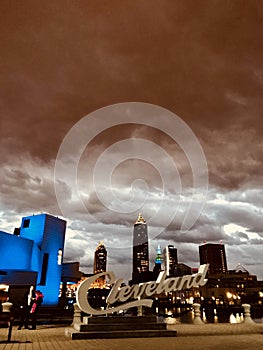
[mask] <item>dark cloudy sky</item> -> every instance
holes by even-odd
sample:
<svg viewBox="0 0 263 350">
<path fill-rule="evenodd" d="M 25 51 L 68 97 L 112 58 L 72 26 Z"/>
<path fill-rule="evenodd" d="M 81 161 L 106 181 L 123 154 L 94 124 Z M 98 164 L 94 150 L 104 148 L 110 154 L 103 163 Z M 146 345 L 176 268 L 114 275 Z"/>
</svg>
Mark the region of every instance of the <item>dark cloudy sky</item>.
<svg viewBox="0 0 263 350">
<path fill-rule="evenodd" d="M 0 228 L 8 232 L 20 224 L 21 217 L 33 213 L 45 212 L 65 217 L 68 222 L 64 261 L 80 261 L 82 270 L 88 272 L 92 270 L 93 251 L 101 239 L 108 248 L 108 268 L 128 278 L 131 272 L 131 249 L 133 224 L 141 208 L 146 220 L 151 222 L 149 228 L 152 263 L 157 245 L 174 244 L 178 249 L 179 260 L 193 267 L 199 266 L 198 247 L 204 240 L 217 243 L 222 240 L 226 248 L 228 267 L 232 269 L 239 263 L 263 280 L 262 246 L 263 242 L 262 140 L 263 82 L 263 1 L 190 0 L 122 1 L 14 1 L 2 0 L 0 4 L 0 80 L 1 142 Z M 95 129 L 101 123 L 99 116 L 88 130 L 95 135 L 83 153 L 79 164 L 78 183 L 85 207 L 91 216 L 74 204 L 71 185 L 64 179 L 54 179 L 54 167 L 59 148 L 68 132 L 85 116 L 103 107 L 123 102 L 141 102 L 163 107 L 179 116 L 192 130 L 202 146 L 207 162 L 209 184 L 205 207 L 199 218 L 189 231 L 181 232 L 183 210 L 192 199 L 192 170 L 181 148 L 168 136 L 161 132 L 162 115 L 158 116 L 160 129 L 141 124 L 132 124 L 129 118 L 119 125 L 99 133 Z M 136 153 L 138 145 L 137 137 L 158 145 L 152 148 L 152 160 L 132 159 L 117 163 L 122 157 L 122 142 L 132 139 L 133 144 L 125 144 Z M 94 188 L 93 178 L 98 160 L 104 153 L 105 169 L 112 165 L 111 188 L 104 187 L 101 193 L 107 204 L 100 202 L 100 188 Z M 107 202 L 112 190 L 120 201 L 130 199 L 131 183 L 137 209 L 126 213 L 112 208 L 113 202 Z M 59 183 L 73 208 L 68 218 L 62 213 L 55 194 L 55 180 Z M 178 174 L 182 182 L 181 210 L 171 223 L 167 225 L 166 214 L 177 207 L 179 195 L 171 185 Z M 174 173 L 166 163 L 167 158 L 158 157 L 159 148 L 166 151 L 177 165 L 178 173 Z M 95 174 L 101 182 L 105 171 L 101 170 Z M 161 199 L 162 215 L 155 216 Z M 163 231 L 157 238 L 155 234 L 161 226 Z M 147 205 L 141 206 L 147 193 Z M 65 163 L 65 174 L 68 170 L 69 163 Z"/>
</svg>

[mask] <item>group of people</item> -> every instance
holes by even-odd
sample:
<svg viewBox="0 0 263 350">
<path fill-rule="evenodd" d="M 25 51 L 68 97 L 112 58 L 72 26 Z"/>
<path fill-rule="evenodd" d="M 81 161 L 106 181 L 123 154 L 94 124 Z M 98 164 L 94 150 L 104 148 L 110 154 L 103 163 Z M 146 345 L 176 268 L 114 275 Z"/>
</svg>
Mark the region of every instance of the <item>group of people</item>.
<svg viewBox="0 0 263 350">
<path fill-rule="evenodd" d="M 30 329 L 36 329 L 37 313 L 43 301 L 44 296 L 42 292 L 39 290 L 35 290 L 33 286 L 32 285 L 26 293 L 25 293 L 21 307 L 21 316 L 20 323 L 18 329 L 21 329 L 24 325 L 24 328 L 29 329 L 29 321 L 31 320 L 32 326 Z"/>
</svg>

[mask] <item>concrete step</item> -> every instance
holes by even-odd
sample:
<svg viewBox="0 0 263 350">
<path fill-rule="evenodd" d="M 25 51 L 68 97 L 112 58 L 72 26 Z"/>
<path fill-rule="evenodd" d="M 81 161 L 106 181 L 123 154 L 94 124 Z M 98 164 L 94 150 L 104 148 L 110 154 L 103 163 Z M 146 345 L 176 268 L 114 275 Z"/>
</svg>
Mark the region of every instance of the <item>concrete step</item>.
<svg viewBox="0 0 263 350">
<path fill-rule="evenodd" d="M 122 330 L 120 331 L 133 330 L 166 330 L 166 324 L 164 323 L 147 323 L 143 324 L 133 322 L 135 323 L 123 323 L 101 324 L 82 324 L 84 323 L 74 325 L 74 329 L 81 332 L 103 331 L 107 330 L 108 331 L 117 331 Z"/>
<path fill-rule="evenodd" d="M 162 337 L 175 337 L 177 333 L 176 331 L 162 330 L 140 330 L 120 331 L 116 331 L 82 332 L 78 332 L 76 331 L 72 328 L 66 328 L 65 332 L 66 336 L 71 337 L 72 340 L 83 339 L 104 339 L 127 338 L 139 338 Z"/>
<path fill-rule="evenodd" d="M 151 316 L 143 316 L 139 317 L 135 316 L 91 316 L 83 317 L 83 323 L 86 324 L 105 324 L 103 325 L 118 323 L 116 324 L 124 323 L 129 324 L 134 323 L 139 324 L 154 323 L 158 320 L 156 316 L 149 315 Z"/>
</svg>

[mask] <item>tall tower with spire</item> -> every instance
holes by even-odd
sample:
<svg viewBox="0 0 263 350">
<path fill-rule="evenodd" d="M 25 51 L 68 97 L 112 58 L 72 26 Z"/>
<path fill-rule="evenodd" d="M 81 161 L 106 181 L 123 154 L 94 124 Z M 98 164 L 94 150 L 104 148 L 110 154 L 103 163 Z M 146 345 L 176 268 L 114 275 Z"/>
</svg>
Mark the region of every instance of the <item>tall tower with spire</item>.
<svg viewBox="0 0 263 350">
<path fill-rule="evenodd" d="M 135 281 L 142 282 L 148 280 L 149 270 L 149 259 L 148 240 L 148 236 L 147 225 L 141 213 L 140 213 L 134 225 L 133 238 L 133 268 L 132 279 Z"/>
<path fill-rule="evenodd" d="M 153 270 L 153 274 L 155 279 L 157 278 L 159 274 L 162 269 L 162 253 L 160 245 L 158 245 L 156 253 L 155 265 Z"/>
</svg>

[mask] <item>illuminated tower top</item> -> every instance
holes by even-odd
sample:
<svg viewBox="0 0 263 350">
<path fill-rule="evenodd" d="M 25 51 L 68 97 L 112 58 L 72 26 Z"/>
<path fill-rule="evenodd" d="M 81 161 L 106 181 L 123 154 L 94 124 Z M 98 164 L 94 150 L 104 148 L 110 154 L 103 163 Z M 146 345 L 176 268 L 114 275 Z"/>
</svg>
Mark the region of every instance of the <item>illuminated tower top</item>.
<svg viewBox="0 0 263 350">
<path fill-rule="evenodd" d="M 156 253 L 156 257 L 155 262 L 157 264 L 161 264 L 162 262 L 162 253 L 160 245 L 158 245 Z"/>
<path fill-rule="evenodd" d="M 156 279 L 158 277 L 159 273 L 162 269 L 162 253 L 160 245 L 158 245 L 156 252 L 156 256 L 154 269 L 153 270 L 154 278 Z"/>
<path fill-rule="evenodd" d="M 146 222 L 143 217 L 141 213 L 139 213 L 138 217 L 135 223 L 135 225 L 140 224 L 146 224 Z"/>
</svg>

